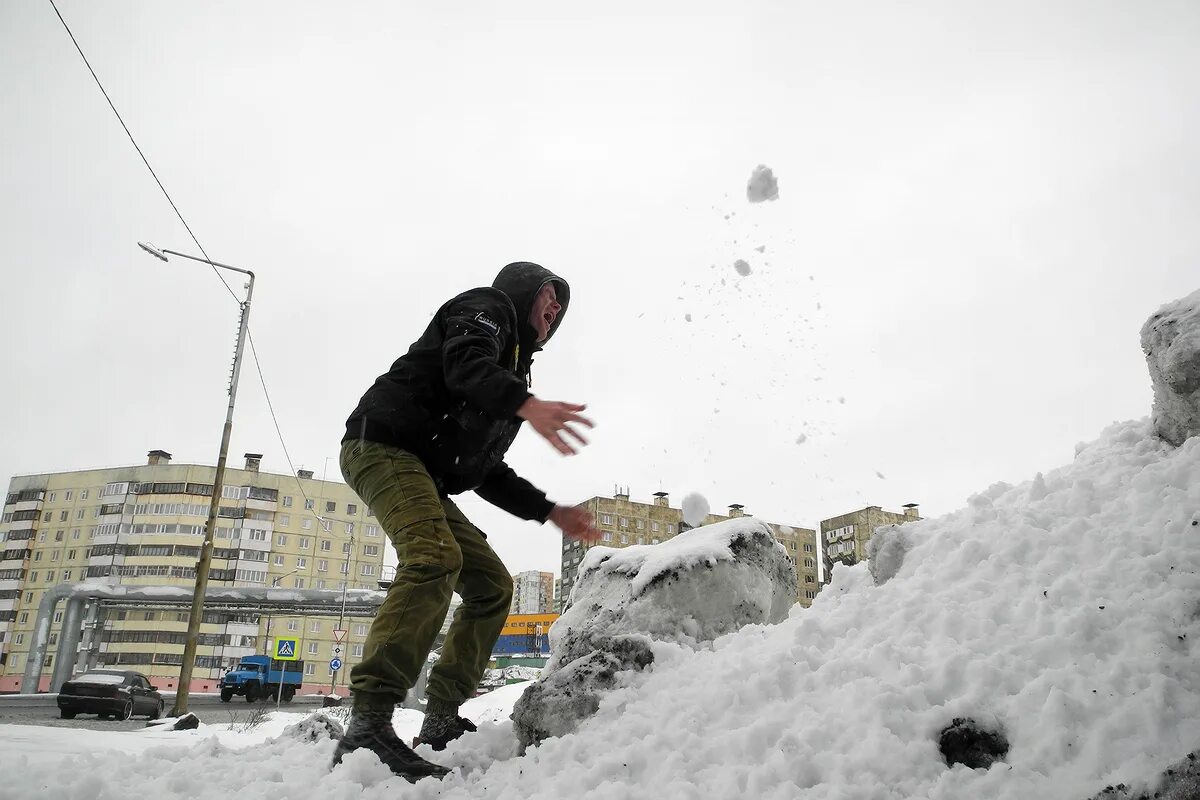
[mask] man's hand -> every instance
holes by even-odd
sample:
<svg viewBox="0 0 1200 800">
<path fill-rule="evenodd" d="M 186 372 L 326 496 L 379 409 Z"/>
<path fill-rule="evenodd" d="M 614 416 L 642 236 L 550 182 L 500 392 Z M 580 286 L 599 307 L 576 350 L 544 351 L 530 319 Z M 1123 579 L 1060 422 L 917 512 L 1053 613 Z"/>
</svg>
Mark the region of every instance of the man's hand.
<svg viewBox="0 0 1200 800">
<path fill-rule="evenodd" d="M 544 438 L 563 455 L 573 455 L 577 452 L 576 445 L 563 435 L 568 433 L 582 445 L 588 444 L 587 440 L 567 423 L 574 423 L 591 428 L 595 427 L 592 422 L 578 413 L 586 409 L 586 405 L 552 401 L 545 401 L 531 396 L 518 408 L 517 415 L 529 422 L 536 432 Z"/>
<path fill-rule="evenodd" d="M 556 505 L 549 515 L 548 520 L 556 525 L 570 539 L 588 544 L 594 544 L 600 540 L 600 531 L 595 527 L 592 515 L 583 508 L 560 506 Z"/>
</svg>

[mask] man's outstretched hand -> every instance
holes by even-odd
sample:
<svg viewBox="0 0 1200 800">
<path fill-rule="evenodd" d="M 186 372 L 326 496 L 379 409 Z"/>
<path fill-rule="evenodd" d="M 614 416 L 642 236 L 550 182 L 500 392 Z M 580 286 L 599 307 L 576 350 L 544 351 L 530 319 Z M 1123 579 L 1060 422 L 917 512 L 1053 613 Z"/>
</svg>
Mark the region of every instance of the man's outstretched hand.
<svg viewBox="0 0 1200 800">
<path fill-rule="evenodd" d="M 591 514 L 583 508 L 560 506 L 556 505 L 549 515 L 548 520 L 554 523 L 568 538 L 588 544 L 594 544 L 600 540 L 600 533 L 594 524 L 594 520 Z"/>
<path fill-rule="evenodd" d="M 578 413 L 586 409 L 586 405 L 552 401 L 546 401 L 530 396 L 517 411 L 517 415 L 529 422 L 536 432 L 544 438 L 563 455 L 575 455 L 578 446 L 567 438 L 567 433 L 583 446 L 589 443 L 570 423 L 593 428 L 593 423 Z"/>
</svg>

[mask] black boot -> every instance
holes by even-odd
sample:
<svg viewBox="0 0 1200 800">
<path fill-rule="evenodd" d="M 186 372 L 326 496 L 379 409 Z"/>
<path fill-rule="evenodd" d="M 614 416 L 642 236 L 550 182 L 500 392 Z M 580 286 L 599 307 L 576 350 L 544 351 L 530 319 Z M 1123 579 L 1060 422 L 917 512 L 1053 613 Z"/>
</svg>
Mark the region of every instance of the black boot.
<svg viewBox="0 0 1200 800">
<path fill-rule="evenodd" d="M 369 749 L 395 774 L 411 782 L 427 777 L 441 778 L 451 771 L 447 768 L 428 762 L 416 754 L 398 738 L 391 723 L 392 713 L 388 711 L 365 711 L 353 713 L 350 724 L 335 751 L 331 767 L 339 765 L 345 755 L 361 748 Z"/>
<path fill-rule="evenodd" d="M 428 744 L 436 751 L 443 751 L 450 741 L 457 739 L 467 732 L 474 732 L 478 729 L 473 722 L 452 712 L 427 712 L 420 732 L 413 746 L 422 743 Z"/>
</svg>

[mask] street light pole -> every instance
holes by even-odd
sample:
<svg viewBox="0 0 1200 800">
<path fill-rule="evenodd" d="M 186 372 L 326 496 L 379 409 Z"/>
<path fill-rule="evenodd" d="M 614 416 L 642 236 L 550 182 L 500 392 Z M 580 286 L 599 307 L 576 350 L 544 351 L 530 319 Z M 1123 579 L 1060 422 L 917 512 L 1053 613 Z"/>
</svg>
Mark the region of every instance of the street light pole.
<svg viewBox="0 0 1200 800">
<path fill-rule="evenodd" d="M 204 598 L 210 568 L 216 524 L 219 511 L 234 409 L 249 319 L 255 276 L 253 272 L 228 265 L 170 250 L 157 248 L 146 243 L 138 242 L 142 249 L 166 263 L 168 254 L 248 275 L 245 300 L 240 303 L 240 317 L 237 343 L 228 390 L 228 403 L 214 480 L 213 491 L 200 554 L 196 569 L 195 585 L 175 703 L 170 715 L 180 716 L 186 713 L 203 612 Z"/>
</svg>

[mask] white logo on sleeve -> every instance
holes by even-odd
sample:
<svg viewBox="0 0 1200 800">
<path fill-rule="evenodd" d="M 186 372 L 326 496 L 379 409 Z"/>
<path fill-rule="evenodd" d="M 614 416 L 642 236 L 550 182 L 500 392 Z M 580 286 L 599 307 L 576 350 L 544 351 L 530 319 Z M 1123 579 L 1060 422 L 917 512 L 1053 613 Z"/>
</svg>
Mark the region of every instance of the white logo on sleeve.
<svg viewBox="0 0 1200 800">
<path fill-rule="evenodd" d="M 487 316 L 485 312 L 479 312 L 474 319 L 490 331 L 494 335 L 498 335 L 500 330 L 499 326 L 497 323 Z"/>
</svg>

